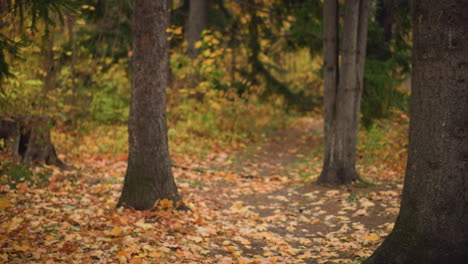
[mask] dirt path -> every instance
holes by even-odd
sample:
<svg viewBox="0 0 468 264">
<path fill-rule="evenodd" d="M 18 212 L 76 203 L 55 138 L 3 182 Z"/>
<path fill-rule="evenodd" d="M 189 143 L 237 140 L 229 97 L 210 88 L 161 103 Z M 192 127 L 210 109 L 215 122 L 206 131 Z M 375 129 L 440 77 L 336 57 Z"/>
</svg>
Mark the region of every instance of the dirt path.
<svg viewBox="0 0 468 264">
<path fill-rule="evenodd" d="M 176 157 L 173 172 L 184 201 L 192 210 L 187 212 L 175 210 L 162 201 L 155 210 L 139 211 L 115 207 L 120 195 L 127 162 L 123 155 L 115 156 L 83 153 L 75 166 L 78 170 L 63 171 L 43 168 L 52 174 L 45 186 L 20 184 L 11 190 L 3 188 L 0 198 L 0 263 L 175 263 L 179 264 L 200 263 L 206 264 L 337 263 L 356 263 L 369 256 L 391 229 L 398 210 L 401 186 L 396 183 L 384 183 L 364 188 L 351 187 L 329 188 L 312 184 L 321 170 L 320 121 L 307 120 L 294 129 L 274 132 L 266 143 L 249 147 L 247 152 L 230 155 L 218 151 L 205 160 L 197 160 L 187 155 Z M 206 168 L 200 170 L 186 168 Z"/>
<path fill-rule="evenodd" d="M 277 256 L 276 263 L 354 263 L 370 255 L 392 228 L 398 212 L 401 185 L 396 183 L 382 183 L 377 185 L 330 188 L 316 185 L 312 183 L 320 171 L 321 167 L 320 130 L 322 126 L 321 121 L 311 120 L 307 125 L 299 129 L 286 130 L 274 132 L 267 143 L 257 146 L 251 146 L 247 152 L 233 157 L 230 169 L 242 179 L 237 183 L 214 191 L 210 188 L 210 193 L 218 208 L 226 210 L 234 226 L 250 227 L 254 222 L 256 233 L 240 228 L 232 234 L 234 244 L 242 254 L 250 259 L 258 259 Z M 272 191 L 262 191 L 260 187 L 247 190 L 238 187 L 255 184 L 267 186 L 275 183 L 277 187 Z"/>
</svg>

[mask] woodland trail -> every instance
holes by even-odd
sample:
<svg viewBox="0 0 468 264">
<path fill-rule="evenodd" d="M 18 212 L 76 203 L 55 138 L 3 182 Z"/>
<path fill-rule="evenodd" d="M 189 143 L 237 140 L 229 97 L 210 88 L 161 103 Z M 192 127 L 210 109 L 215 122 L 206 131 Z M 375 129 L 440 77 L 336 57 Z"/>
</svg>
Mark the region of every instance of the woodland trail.
<svg viewBox="0 0 468 264">
<path fill-rule="evenodd" d="M 357 186 L 330 188 L 312 184 L 321 169 L 320 121 L 312 120 L 299 126 L 272 133 L 264 144 L 250 146 L 241 153 L 227 153 L 220 151 L 211 154 L 204 160 L 197 160 L 187 155 L 173 155 L 174 163 L 180 166 L 172 169 L 185 204 L 193 210 L 188 212 L 173 210 L 172 203 L 162 200 L 154 210 L 142 212 L 115 207 L 120 194 L 126 167 L 126 157 L 123 153 L 115 155 L 83 152 L 72 164 L 75 170 L 63 171 L 52 167 L 34 170 L 34 176 L 46 172 L 52 175 L 42 185 L 22 183 L 12 190 L 1 190 L 3 196 L 0 200 L 0 262 L 7 263 L 192 263 L 356 263 L 370 255 L 392 228 L 398 210 L 401 188 L 400 182 L 381 182 L 361 188 Z M 203 168 L 203 170 L 185 170 L 181 168 Z"/>
<path fill-rule="evenodd" d="M 280 186 L 269 192 L 254 192 L 247 194 L 237 191 L 238 185 L 233 185 L 231 190 L 222 187 L 217 193 L 216 188 L 209 191 L 211 195 L 215 193 L 228 199 L 216 199 L 219 208 L 244 209 L 256 219 L 261 219 L 260 229 L 271 233 L 277 243 L 272 246 L 265 243 L 265 237 L 249 236 L 249 231 L 239 230 L 242 239 L 234 240 L 234 244 L 249 258 L 254 258 L 261 256 L 282 256 L 281 251 L 289 251 L 295 257 L 275 260 L 286 263 L 302 262 L 307 263 L 344 263 L 353 262 L 370 254 L 392 228 L 398 211 L 401 185 L 397 183 L 380 183 L 376 185 L 361 185 L 330 188 L 313 184 L 321 169 L 321 138 L 322 120 L 312 120 L 302 123 L 303 127 L 273 132 L 266 143 L 251 147 L 246 151 L 233 157 L 230 168 L 242 179 L 240 185 L 250 181 L 257 181 L 267 185 L 272 182 L 281 182 Z M 244 219 L 230 218 L 234 225 L 249 226 Z"/>
</svg>

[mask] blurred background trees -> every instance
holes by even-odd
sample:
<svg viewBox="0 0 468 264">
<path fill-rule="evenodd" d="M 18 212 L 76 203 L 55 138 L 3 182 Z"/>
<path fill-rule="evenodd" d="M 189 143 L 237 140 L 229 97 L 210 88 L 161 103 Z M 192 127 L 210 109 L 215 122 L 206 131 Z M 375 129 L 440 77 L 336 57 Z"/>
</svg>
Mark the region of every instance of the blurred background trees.
<svg viewBox="0 0 468 264">
<path fill-rule="evenodd" d="M 303 0 L 278 1 L 274 0 L 172 0 L 171 5 L 171 25 L 166 31 L 170 46 L 170 84 L 168 88 L 168 107 L 169 135 L 170 140 L 189 142 L 184 148 L 190 148 L 190 144 L 214 144 L 203 140 L 189 141 L 193 135 L 219 139 L 216 143 L 238 145 L 247 140 L 258 138 L 266 131 L 277 129 L 285 124 L 285 115 L 321 112 L 323 99 L 322 62 L 322 5 L 321 1 Z M 130 62 L 133 52 L 131 47 L 130 20 L 133 1 L 99 0 L 82 2 L 74 0 L 48 1 L 14 1 L 3 0 L 0 42 L 0 71 L 2 75 L 0 98 L 0 115 L 43 115 L 51 118 L 58 127 L 75 131 L 85 131 L 94 126 L 126 124 L 130 100 Z M 372 0 L 370 4 L 369 33 L 361 113 L 362 124 L 371 129 L 375 120 L 389 117 L 396 111 L 406 111 L 409 91 L 404 84 L 410 70 L 411 27 L 408 2 L 399 0 Z M 344 4 L 340 2 L 339 13 L 344 14 Z"/>
</svg>

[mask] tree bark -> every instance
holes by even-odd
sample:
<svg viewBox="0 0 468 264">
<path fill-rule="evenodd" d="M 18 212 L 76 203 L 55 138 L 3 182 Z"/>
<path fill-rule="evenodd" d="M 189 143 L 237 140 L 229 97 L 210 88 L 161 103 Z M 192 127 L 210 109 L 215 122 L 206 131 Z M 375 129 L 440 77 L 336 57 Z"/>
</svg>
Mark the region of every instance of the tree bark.
<svg viewBox="0 0 468 264">
<path fill-rule="evenodd" d="M 11 153 L 15 160 L 29 166 L 39 166 L 44 164 L 56 166 L 65 170 L 67 167 L 58 157 L 54 146 L 51 141 L 50 130 L 51 119 L 45 116 L 13 116 L 15 117 L 0 118 L 0 139 L 3 139 L 6 143 L 6 147 Z"/>
<path fill-rule="evenodd" d="M 400 213 L 398 217 L 393 231 L 371 257 L 364 263 L 371 264 L 449 263 L 454 264 L 467 263 L 468 257 L 468 119 L 468 88 L 467 84 L 468 64 L 468 2 L 452 0 L 416 0 L 413 4 L 413 25 L 414 31 L 412 93 L 410 104 L 410 131 L 407 167 Z"/>
<path fill-rule="evenodd" d="M 125 206 L 140 210 L 151 209 L 157 200 L 166 198 L 176 202 L 180 199 L 171 169 L 168 146 L 166 116 L 165 106 L 166 102 L 165 90 L 167 86 L 168 74 L 168 44 L 166 38 L 166 30 L 169 25 L 170 8 L 167 1 L 141 0 L 134 0 L 133 27 L 133 49 L 134 53 L 132 62 L 133 78 L 131 103 L 129 121 L 129 159 L 123 189 L 118 206 Z"/>
<path fill-rule="evenodd" d="M 360 180 L 355 168 L 356 158 L 356 149 L 360 107 L 360 101 L 362 93 L 366 43 L 367 39 L 368 7 L 368 0 L 346 0 L 343 35 L 343 47 L 341 59 L 341 68 L 339 72 L 339 77 L 332 77 L 338 75 L 334 66 L 330 67 L 328 62 L 337 64 L 338 55 L 337 44 L 330 40 L 337 34 L 336 28 L 338 17 L 334 1 L 324 1 L 324 21 L 325 25 L 324 51 L 326 64 L 324 73 L 325 115 L 324 125 L 325 139 L 324 148 L 325 148 L 323 169 L 317 183 L 334 185 L 347 184 Z M 331 55 L 335 51 L 337 55 Z M 334 21 L 330 24 L 334 17 Z"/>
<path fill-rule="evenodd" d="M 323 41 L 324 63 L 324 128 L 324 170 L 318 181 L 323 180 L 324 174 L 328 174 L 325 170 L 329 168 L 332 161 L 332 152 L 336 135 L 336 96 L 339 79 L 339 65 L 338 61 L 339 53 L 339 33 L 338 13 L 339 5 L 338 0 L 330 0 L 323 3 L 323 14 L 324 34 Z"/>
<path fill-rule="evenodd" d="M 195 43 L 201 39 L 201 35 L 203 30 L 207 29 L 208 23 L 208 18 L 209 0 L 190 0 L 189 11 L 189 15 L 187 27 L 187 31 L 186 35 L 188 47 L 188 55 L 191 59 L 195 59 L 198 55 L 200 51 L 199 49 L 195 48 Z"/>
</svg>

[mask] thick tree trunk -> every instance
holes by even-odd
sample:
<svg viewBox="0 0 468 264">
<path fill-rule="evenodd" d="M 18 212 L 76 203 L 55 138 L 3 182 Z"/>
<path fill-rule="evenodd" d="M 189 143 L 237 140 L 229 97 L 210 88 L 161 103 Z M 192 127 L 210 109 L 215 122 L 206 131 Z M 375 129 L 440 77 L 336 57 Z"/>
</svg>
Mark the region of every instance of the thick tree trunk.
<svg viewBox="0 0 468 264">
<path fill-rule="evenodd" d="M 336 82 L 331 78 L 337 74 L 325 67 L 325 123 L 324 127 L 325 133 L 325 150 L 323 170 L 317 182 L 321 184 L 330 184 L 334 185 L 351 183 L 360 179 L 355 170 L 357 137 L 359 121 L 360 102 L 363 84 L 363 75 L 365 56 L 365 50 L 367 38 L 368 4 L 368 0 L 346 0 L 343 36 L 342 62 L 338 81 L 336 93 L 332 85 Z M 331 9 L 333 4 L 326 0 L 324 4 L 325 26 L 325 35 L 324 48 L 326 60 L 337 60 L 330 53 L 337 48 L 329 39 L 333 37 L 328 30 L 334 30 L 325 21 L 331 21 L 333 15 Z M 337 11 L 334 20 L 338 19 Z"/>
<path fill-rule="evenodd" d="M 13 117 L 0 119 L 0 138 L 5 140 L 7 149 L 11 152 L 14 159 L 28 166 L 39 166 L 44 164 L 56 166 L 63 169 L 67 167 L 57 156 L 55 148 L 51 141 L 50 134 L 50 119 L 43 116 L 17 116 Z"/>
<path fill-rule="evenodd" d="M 157 200 L 166 198 L 175 201 L 180 200 L 171 169 L 168 146 L 167 134 L 166 113 L 165 107 L 166 103 L 165 90 L 167 86 L 168 70 L 168 47 L 165 33 L 169 23 L 169 10 L 168 1 L 140 0 L 134 2 L 133 34 L 134 52 L 132 69 L 133 73 L 132 94 L 129 121 L 129 159 L 122 193 L 118 204 L 141 210 L 151 209 Z"/>
<path fill-rule="evenodd" d="M 468 103 L 468 23 L 468 2 L 451 0 L 416 0 L 414 4 L 413 22 L 414 34 L 412 93 L 410 105 L 411 120 L 407 168 L 400 213 L 392 233 L 365 263 L 387 264 L 440 263 L 460 264 L 468 262 Z"/>
<path fill-rule="evenodd" d="M 200 40 L 201 36 L 203 30 L 207 29 L 208 23 L 208 18 L 209 0 L 190 0 L 189 12 L 189 16 L 188 20 L 186 37 L 188 46 L 188 56 L 193 59 L 197 57 L 199 53 L 199 49 L 195 48 L 195 43 Z"/>
</svg>

